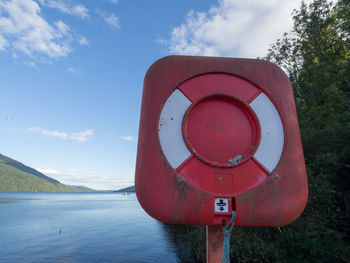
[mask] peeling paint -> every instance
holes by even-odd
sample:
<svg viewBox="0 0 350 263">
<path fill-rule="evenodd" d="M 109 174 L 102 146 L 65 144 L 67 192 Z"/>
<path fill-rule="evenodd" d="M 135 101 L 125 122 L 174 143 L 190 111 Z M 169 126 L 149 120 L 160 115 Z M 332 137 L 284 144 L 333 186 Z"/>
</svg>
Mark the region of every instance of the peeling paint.
<svg viewBox="0 0 350 263">
<path fill-rule="evenodd" d="M 273 177 L 274 179 L 278 181 L 280 176 L 276 173 Z"/>
<path fill-rule="evenodd" d="M 238 166 L 240 162 L 240 161 L 244 159 L 244 156 L 240 155 L 235 156 L 234 158 L 227 160 L 234 166 Z"/>
<path fill-rule="evenodd" d="M 178 182 L 184 182 L 185 184 L 186 180 L 183 176 L 182 176 L 178 174 L 177 173 L 177 178 Z"/>
</svg>

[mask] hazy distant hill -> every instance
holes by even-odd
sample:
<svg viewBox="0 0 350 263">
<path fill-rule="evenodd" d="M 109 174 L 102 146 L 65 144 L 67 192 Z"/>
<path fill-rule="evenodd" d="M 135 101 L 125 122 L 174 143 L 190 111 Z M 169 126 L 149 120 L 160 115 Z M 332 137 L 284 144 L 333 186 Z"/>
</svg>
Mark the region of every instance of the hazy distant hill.
<svg viewBox="0 0 350 263">
<path fill-rule="evenodd" d="M 83 190 L 78 187 L 73 187 L 61 184 L 60 182 L 43 174 L 38 171 L 19 162 L 15 160 L 0 154 L 0 192 L 77 192 Z"/>
<path fill-rule="evenodd" d="M 78 192 L 94 192 L 97 190 L 92 189 L 87 187 L 81 186 L 67 185 L 75 191 Z"/>
<path fill-rule="evenodd" d="M 129 187 L 117 190 L 116 192 L 135 192 L 135 186 L 131 186 Z"/>
</svg>

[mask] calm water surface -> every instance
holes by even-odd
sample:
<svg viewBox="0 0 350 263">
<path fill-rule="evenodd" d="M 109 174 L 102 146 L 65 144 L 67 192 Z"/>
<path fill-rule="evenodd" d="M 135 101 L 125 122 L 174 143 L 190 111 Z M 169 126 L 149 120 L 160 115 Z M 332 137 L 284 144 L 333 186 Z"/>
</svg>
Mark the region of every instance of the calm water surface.
<svg viewBox="0 0 350 263">
<path fill-rule="evenodd" d="M 142 210 L 134 194 L 127 196 L 117 193 L 0 193 L 0 262 L 168 262 L 191 262 L 182 233 L 174 226 L 166 226 L 153 219 Z"/>
</svg>

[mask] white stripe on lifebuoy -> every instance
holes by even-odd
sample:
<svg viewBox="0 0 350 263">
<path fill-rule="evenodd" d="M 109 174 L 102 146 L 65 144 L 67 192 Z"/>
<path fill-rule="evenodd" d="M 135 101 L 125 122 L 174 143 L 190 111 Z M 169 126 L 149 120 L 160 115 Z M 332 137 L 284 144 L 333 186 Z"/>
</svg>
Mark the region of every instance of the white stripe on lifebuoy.
<svg viewBox="0 0 350 263">
<path fill-rule="evenodd" d="M 181 165 L 191 154 L 183 140 L 182 133 L 182 121 L 185 113 L 192 103 L 182 92 L 177 89 L 169 96 L 161 112 L 159 123 L 159 133 L 160 143 L 164 154 L 171 166 L 175 169 Z M 258 96 L 249 104 L 257 116 L 261 130 L 261 138 L 259 146 L 254 155 L 255 159 L 261 163 L 269 172 L 273 171 L 277 165 L 281 157 L 284 144 L 284 134 L 282 122 L 278 112 L 270 99 L 269 99 L 263 92 Z"/>
<path fill-rule="evenodd" d="M 164 154 L 168 161 L 171 166 L 175 169 L 189 157 L 191 156 L 191 152 L 188 149 L 183 140 L 182 133 L 182 121 L 185 113 L 189 106 L 192 104 L 190 100 L 185 97 L 182 92 L 176 89 L 170 96 L 166 102 L 161 112 L 159 123 L 159 137 L 161 146 Z"/>
<path fill-rule="evenodd" d="M 283 149 L 284 143 L 284 135 L 282 122 L 280 118 L 279 114 L 277 110 L 269 98 L 263 93 L 262 93 L 249 104 L 254 111 L 258 118 L 260 124 L 261 130 L 261 138 L 259 146 L 254 156 L 269 172 L 273 171 L 277 165 L 281 157 Z"/>
</svg>

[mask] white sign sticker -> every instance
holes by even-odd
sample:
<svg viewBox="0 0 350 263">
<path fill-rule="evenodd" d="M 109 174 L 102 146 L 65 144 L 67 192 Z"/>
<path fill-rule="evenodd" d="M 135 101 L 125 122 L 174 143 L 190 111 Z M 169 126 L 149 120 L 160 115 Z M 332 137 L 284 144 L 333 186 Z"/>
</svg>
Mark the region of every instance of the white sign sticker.
<svg viewBox="0 0 350 263">
<path fill-rule="evenodd" d="M 215 201 L 215 206 L 214 204 L 215 209 L 215 213 L 227 213 L 228 211 L 228 198 L 216 198 Z"/>
</svg>

